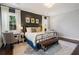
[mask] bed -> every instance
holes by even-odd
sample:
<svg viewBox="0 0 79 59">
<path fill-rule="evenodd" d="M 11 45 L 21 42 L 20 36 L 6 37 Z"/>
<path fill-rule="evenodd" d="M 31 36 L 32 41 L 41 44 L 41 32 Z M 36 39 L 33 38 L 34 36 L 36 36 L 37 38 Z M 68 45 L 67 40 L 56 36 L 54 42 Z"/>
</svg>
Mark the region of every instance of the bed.
<svg viewBox="0 0 79 59">
<path fill-rule="evenodd" d="M 57 36 L 56 32 L 51 32 L 43 33 L 45 32 L 40 32 L 30 33 L 32 32 L 28 33 L 26 31 L 25 36 L 27 38 L 27 42 L 32 48 L 37 49 L 38 47 L 37 48 L 37 43 L 41 42 L 39 41 L 44 41 L 45 40 L 53 37 L 57 37 Z"/>
<path fill-rule="evenodd" d="M 29 32 L 26 32 L 25 35 L 26 39 L 27 37 L 27 42 L 32 48 L 36 49 L 37 48 L 36 43 L 36 39 L 37 35 L 45 34 L 42 32 L 37 32 L 33 33 Z"/>
</svg>

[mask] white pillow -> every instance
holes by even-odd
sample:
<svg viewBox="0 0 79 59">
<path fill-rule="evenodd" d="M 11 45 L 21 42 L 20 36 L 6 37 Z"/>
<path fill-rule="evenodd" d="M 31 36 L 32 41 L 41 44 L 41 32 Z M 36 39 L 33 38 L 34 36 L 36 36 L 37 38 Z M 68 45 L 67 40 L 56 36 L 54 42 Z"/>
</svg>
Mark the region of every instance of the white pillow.
<svg viewBox="0 0 79 59">
<path fill-rule="evenodd" d="M 32 32 L 31 29 L 32 28 L 26 28 L 27 30 L 27 32 Z"/>
</svg>

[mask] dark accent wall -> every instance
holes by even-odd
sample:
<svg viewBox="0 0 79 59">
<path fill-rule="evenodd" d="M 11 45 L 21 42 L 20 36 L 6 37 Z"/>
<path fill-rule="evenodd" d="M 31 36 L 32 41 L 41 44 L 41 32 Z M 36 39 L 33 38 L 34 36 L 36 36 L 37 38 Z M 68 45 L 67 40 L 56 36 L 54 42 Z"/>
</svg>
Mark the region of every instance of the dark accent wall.
<svg viewBox="0 0 79 59">
<path fill-rule="evenodd" d="M 21 11 L 21 25 L 27 27 L 38 27 L 42 26 L 42 16 L 40 15 L 29 12 L 25 11 Z M 39 24 L 33 23 L 29 22 L 31 23 L 26 23 L 25 17 L 34 18 L 35 19 L 39 19 Z"/>
</svg>

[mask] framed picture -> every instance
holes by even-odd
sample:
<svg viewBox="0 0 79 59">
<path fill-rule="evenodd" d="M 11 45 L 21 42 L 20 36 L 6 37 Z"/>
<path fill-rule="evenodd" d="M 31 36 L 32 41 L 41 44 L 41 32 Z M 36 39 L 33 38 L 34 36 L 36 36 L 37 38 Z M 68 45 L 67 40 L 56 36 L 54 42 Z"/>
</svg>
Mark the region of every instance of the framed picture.
<svg viewBox="0 0 79 59">
<path fill-rule="evenodd" d="M 31 23 L 35 23 L 35 19 L 33 18 L 31 18 Z"/>
<path fill-rule="evenodd" d="M 16 20 L 15 16 L 11 15 L 9 17 L 9 29 L 12 30 L 16 30 Z"/>
<path fill-rule="evenodd" d="M 26 22 L 26 23 L 30 23 L 30 18 L 28 17 L 25 18 Z"/>
<path fill-rule="evenodd" d="M 39 24 L 39 19 L 36 19 L 36 23 Z"/>
</svg>

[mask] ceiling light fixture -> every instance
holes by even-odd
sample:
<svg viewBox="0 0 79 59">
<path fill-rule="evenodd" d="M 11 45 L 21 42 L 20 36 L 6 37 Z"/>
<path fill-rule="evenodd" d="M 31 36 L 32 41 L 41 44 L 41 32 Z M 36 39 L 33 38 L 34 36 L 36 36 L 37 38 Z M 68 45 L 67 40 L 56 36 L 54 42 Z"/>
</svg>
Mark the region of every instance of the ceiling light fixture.
<svg viewBox="0 0 79 59">
<path fill-rule="evenodd" d="M 44 6 L 48 7 L 46 8 L 50 8 L 56 3 L 44 3 Z"/>
</svg>

